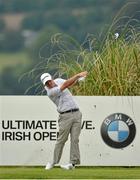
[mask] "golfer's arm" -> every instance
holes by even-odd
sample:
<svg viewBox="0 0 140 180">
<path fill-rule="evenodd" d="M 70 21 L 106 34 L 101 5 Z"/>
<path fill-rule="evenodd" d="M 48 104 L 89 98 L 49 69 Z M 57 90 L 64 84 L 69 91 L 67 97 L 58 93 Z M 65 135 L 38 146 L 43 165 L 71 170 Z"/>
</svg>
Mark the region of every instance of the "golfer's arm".
<svg viewBox="0 0 140 180">
<path fill-rule="evenodd" d="M 75 84 L 75 83 L 78 79 L 80 77 L 79 74 L 76 74 L 76 75 L 65 81 L 60 88 L 61 92 L 62 91 L 67 88 Z"/>
</svg>

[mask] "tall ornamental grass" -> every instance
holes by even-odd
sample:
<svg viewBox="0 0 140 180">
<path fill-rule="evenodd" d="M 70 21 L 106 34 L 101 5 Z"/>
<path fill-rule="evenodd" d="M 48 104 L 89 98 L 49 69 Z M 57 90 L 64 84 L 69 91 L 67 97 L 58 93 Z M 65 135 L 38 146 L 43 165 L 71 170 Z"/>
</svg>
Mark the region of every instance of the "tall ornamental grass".
<svg viewBox="0 0 140 180">
<path fill-rule="evenodd" d="M 129 19 L 125 25 L 119 24 L 114 28 L 115 25 L 111 26 L 108 31 L 105 35 L 98 38 L 93 37 L 95 36 L 90 34 L 85 38 L 85 41 L 81 44 L 71 37 L 67 35 L 58 33 L 53 36 L 50 41 L 41 47 L 39 52 L 40 62 L 29 73 L 25 74 L 28 78 L 32 78 L 34 84 L 26 90 L 26 94 L 34 90 L 34 94 L 43 94 L 44 92 L 42 84 L 40 82 L 40 75 L 45 72 L 48 72 L 52 74 L 54 78 L 58 77 L 66 78 L 66 79 L 82 71 L 88 71 L 88 75 L 85 81 L 78 84 L 70 88 L 74 95 L 84 95 L 88 96 L 97 95 L 122 96 L 122 95 L 126 96 L 140 95 L 140 33 L 139 28 L 140 22 L 133 19 Z M 131 26 L 136 23 L 139 26 Z M 51 54 L 48 58 L 45 54 Z M 118 20 L 116 24 L 119 22 Z"/>
<path fill-rule="evenodd" d="M 94 51 L 82 50 L 78 52 L 69 51 L 62 54 L 66 58 L 65 62 L 61 61 L 60 66 L 61 71 L 68 77 L 70 77 L 75 74 L 81 71 L 88 71 L 88 75 L 85 81 L 86 82 L 82 82 L 78 85 L 73 87 L 72 90 L 75 95 L 140 95 L 140 53 L 139 34 L 133 34 L 131 42 L 122 37 L 115 39 L 112 37 L 106 39 L 104 43 L 101 51 Z M 76 61 L 69 59 L 73 59 L 73 54 L 75 53 L 77 57 Z"/>
</svg>

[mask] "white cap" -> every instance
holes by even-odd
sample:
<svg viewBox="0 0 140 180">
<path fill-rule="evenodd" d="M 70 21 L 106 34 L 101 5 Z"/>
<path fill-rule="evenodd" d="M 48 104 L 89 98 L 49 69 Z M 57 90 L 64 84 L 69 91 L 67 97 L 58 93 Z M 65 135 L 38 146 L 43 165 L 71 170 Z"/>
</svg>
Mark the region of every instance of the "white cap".
<svg viewBox="0 0 140 180">
<path fill-rule="evenodd" d="M 50 74 L 49 73 L 45 73 L 43 74 L 42 74 L 40 78 L 43 84 L 45 85 L 46 82 L 50 80 L 52 80 L 52 78 Z"/>
</svg>

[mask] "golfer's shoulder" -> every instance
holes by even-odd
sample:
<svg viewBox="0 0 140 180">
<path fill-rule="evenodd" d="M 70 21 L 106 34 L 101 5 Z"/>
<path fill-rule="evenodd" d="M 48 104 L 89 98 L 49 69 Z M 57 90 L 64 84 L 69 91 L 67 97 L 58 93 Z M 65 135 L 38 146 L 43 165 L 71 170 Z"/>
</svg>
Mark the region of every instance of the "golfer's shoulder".
<svg viewBox="0 0 140 180">
<path fill-rule="evenodd" d="M 59 84 L 63 84 L 66 80 L 61 78 L 57 78 L 53 81 L 55 81 L 55 83 Z"/>
</svg>

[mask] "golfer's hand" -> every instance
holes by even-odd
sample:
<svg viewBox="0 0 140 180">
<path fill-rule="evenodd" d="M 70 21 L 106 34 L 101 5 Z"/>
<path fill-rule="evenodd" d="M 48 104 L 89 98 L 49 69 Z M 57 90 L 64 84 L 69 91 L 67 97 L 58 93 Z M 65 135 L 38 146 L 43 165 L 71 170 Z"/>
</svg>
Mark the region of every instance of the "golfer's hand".
<svg viewBox="0 0 140 180">
<path fill-rule="evenodd" d="M 80 73 L 79 72 L 78 77 L 86 77 L 88 73 L 89 72 L 85 71 Z"/>
</svg>

